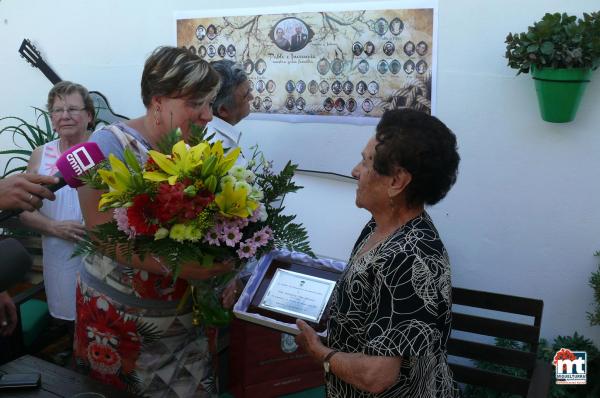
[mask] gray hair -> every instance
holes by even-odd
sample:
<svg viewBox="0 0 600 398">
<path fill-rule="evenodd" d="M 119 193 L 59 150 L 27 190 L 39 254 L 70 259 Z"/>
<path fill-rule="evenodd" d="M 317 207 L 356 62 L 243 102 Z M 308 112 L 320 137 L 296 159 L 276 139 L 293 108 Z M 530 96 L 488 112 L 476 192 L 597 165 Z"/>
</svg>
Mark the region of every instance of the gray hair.
<svg viewBox="0 0 600 398">
<path fill-rule="evenodd" d="M 248 78 L 243 68 L 243 66 L 230 60 L 221 60 L 217 61 L 211 62 L 211 66 L 218 72 L 221 78 L 221 86 L 213 104 L 213 114 L 219 116 L 218 110 L 222 106 L 230 108 L 235 106 L 234 92 L 240 84 L 248 80 Z"/>
<path fill-rule="evenodd" d="M 90 114 L 91 120 L 87 127 L 88 129 L 92 129 L 95 125 L 95 119 L 96 115 L 94 103 L 87 89 L 83 85 L 68 81 L 62 81 L 53 86 L 53 87 L 48 94 L 47 105 L 46 105 L 48 112 L 52 112 L 52 108 L 57 97 L 62 99 L 65 96 L 75 93 L 79 93 L 84 103 L 84 110 Z"/>
</svg>

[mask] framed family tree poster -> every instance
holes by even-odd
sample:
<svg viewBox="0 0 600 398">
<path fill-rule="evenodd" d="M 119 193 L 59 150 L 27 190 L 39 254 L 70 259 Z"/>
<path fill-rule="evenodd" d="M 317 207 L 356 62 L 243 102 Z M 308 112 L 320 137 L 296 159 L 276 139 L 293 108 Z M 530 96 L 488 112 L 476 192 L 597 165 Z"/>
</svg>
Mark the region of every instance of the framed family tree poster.
<svg viewBox="0 0 600 398">
<path fill-rule="evenodd" d="M 432 113 L 435 99 L 437 1 L 420 1 L 355 3 L 351 4 L 296 6 L 261 9 L 261 13 L 256 15 L 256 10 L 216 10 L 179 13 L 175 15 L 177 45 L 188 49 L 208 61 L 227 59 L 240 63 L 248 75 L 255 98 L 251 104 L 252 118 L 292 121 L 312 121 L 375 124 L 386 109 L 406 107 Z"/>
</svg>

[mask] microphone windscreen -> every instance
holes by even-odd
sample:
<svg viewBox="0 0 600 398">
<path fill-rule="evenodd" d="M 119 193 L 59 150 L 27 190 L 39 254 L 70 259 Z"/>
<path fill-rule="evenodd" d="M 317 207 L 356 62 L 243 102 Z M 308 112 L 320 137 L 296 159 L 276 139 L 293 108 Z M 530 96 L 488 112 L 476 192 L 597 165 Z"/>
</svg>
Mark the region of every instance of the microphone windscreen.
<svg viewBox="0 0 600 398">
<path fill-rule="evenodd" d="M 0 240 L 0 258 L 3 258 L 0 262 L 0 292 L 4 291 L 20 281 L 22 281 L 25 275 L 30 269 L 32 265 L 32 259 L 20 242 L 12 238 L 8 238 L 6 239 Z"/>
<path fill-rule="evenodd" d="M 87 171 L 91 169 L 105 159 L 104 155 L 97 144 L 93 142 L 84 142 L 70 148 L 60 156 L 56 163 L 56 167 L 62 175 L 67 185 L 73 188 L 78 188 L 84 184 L 77 178 L 82 175 Z"/>
</svg>

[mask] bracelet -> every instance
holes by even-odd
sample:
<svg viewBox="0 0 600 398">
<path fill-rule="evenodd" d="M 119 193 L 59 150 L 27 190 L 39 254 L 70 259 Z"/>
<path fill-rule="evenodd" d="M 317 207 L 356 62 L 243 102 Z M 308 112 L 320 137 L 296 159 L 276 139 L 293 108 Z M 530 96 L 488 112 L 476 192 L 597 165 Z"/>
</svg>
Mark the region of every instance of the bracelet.
<svg viewBox="0 0 600 398">
<path fill-rule="evenodd" d="M 330 361 L 330 360 L 335 354 L 339 352 L 338 350 L 332 350 L 325 356 L 322 362 L 326 362 Z"/>
</svg>

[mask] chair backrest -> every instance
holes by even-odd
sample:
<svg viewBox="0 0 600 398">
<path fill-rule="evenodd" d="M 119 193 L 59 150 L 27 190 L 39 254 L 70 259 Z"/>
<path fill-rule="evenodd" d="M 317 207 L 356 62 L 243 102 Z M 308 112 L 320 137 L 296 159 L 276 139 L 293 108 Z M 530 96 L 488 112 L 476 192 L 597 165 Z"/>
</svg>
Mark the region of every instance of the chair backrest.
<svg viewBox="0 0 600 398">
<path fill-rule="evenodd" d="M 536 361 L 536 354 L 538 347 L 543 306 L 543 301 L 534 299 L 453 287 L 452 292 L 453 307 L 452 314 L 452 333 L 447 346 L 449 355 L 501 365 L 524 369 L 527 373 L 527 378 L 506 375 L 461 364 L 450 362 L 450 366 L 454 374 L 454 378 L 458 382 L 479 386 L 489 387 L 497 390 L 526 396 Z M 479 335 L 502 338 L 527 343 L 530 350 L 524 351 L 507 348 L 456 337 L 454 331 L 459 331 L 473 333 Z M 496 311 L 533 317 L 533 324 L 522 323 L 503 320 L 486 316 L 465 314 L 455 307 L 456 305 Z"/>
</svg>

